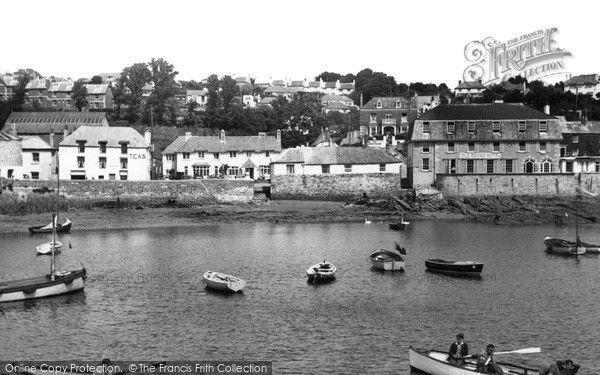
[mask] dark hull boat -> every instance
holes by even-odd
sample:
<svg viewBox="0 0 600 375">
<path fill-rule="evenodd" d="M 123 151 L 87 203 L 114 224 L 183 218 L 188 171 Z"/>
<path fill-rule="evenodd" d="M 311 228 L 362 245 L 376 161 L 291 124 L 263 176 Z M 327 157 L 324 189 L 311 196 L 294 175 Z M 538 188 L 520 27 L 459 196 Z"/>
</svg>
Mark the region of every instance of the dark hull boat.
<svg viewBox="0 0 600 375">
<path fill-rule="evenodd" d="M 479 262 L 473 261 L 450 261 L 439 259 L 426 259 L 425 264 L 426 268 L 431 271 L 460 275 L 479 275 L 482 271 L 484 264 Z"/>
<path fill-rule="evenodd" d="M 31 234 L 40 233 L 52 233 L 53 229 L 52 224 L 47 224 L 49 225 L 41 226 L 33 226 L 28 228 L 28 229 Z M 66 221 L 62 224 L 57 224 L 56 227 L 56 233 L 65 233 L 70 231 L 72 224 L 71 220 L 67 219 L 64 220 Z"/>
</svg>

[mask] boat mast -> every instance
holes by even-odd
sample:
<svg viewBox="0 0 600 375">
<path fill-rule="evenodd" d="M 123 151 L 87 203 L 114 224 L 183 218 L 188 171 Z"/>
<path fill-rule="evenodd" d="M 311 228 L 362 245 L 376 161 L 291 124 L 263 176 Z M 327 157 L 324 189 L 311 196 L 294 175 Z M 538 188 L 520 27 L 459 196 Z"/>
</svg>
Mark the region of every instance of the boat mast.
<svg viewBox="0 0 600 375">
<path fill-rule="evenodd" d="M 55 219 L 56 217 L 54 213 L 52 215 L 52 225 L 53 231 L 51 249 L 51 261 L 50 274 L 51 280 L 55 280 L 55 257 L 56 235 L 56 223 Z"/>
</svg>

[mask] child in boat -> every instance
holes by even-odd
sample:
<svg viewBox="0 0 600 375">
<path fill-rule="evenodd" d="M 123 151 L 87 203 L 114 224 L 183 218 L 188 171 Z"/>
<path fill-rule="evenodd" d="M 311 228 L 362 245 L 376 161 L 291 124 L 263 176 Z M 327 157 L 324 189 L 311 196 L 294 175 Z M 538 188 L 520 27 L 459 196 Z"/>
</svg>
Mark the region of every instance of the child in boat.
<svg viewBox="0 0 600 375">
<path fill-rule="evenodd" d="M 448 359 L 447 359 L 449 363 L 455 365 L 460 366 L 464 365 L 464 361 L 465 361 L 464 357 L 468 356 L 468 346 L 466 342 L 464 342 L 464 333 L 460 333 L 456 335 L 456 341 L 451 344 L 448 354 Z"/>
<path fill-rule="evenodd" d="M 578 371 L 580 367 L 577 363 L 576 365 L 572 360 L 568 359 L 564 361 L 558 361 L 554 364 L 552 364 L 549 368 L 544 371 L 540 371 L 540 375 L 575 375 Z"/>
</svg>

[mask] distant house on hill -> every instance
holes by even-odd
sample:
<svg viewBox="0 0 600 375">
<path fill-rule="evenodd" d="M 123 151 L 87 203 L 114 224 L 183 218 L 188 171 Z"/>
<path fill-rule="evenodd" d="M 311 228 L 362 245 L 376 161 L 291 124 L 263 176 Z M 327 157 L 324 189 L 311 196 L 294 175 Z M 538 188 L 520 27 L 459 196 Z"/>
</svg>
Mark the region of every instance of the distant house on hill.
<svg viewBox="0 0 600 375">
<path fill-rule="evenodd" d="M 573 77 L 564 82 L 564 92 L 570 91 L 575 94 L 575 93 L 582 94 L 589 94 L 595 97 L 600 91 L 600 80 L 598 74 L 590 74 L 586 75 L 581 75 Z"/>
<path fill-rule="evenodd" d="M 487 88 L 482 84 L 481 79 L 477 81 L 459 81 L 459 85 L 455 87 L 455 96 L 458 98 L 475 98 L 483 96 L 483 92 Z"/>
</svg>

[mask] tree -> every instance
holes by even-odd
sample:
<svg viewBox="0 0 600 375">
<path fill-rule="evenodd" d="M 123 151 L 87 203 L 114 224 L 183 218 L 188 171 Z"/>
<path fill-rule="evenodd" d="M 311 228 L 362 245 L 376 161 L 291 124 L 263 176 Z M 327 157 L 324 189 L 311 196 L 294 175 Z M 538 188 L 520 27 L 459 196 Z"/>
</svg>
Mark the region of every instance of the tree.
<svg viewBox="0 0 600 375">
<path fill-rule="evenodd" d="M 167 122 L 166 115 L 170 100 L 174 98 L 177 85 L 175 78 L 178 73 L 174 68 L 174 66 L 162 58 L 156 59 L 152 58 L 148 66 L 150 73 L 150 80 L 153 84 L 153 90 L 147 102 L 147 107 L 149 106 L 154 116 L 155 121 L 160 124 Z"/>
<path fill-rule="evenodd" d="M 334 82 L 342 78 L 341 74 L 326 71 L 322 73 L 315 77 L 315 80 L 318 81 L 321 79 L 325 82 Z"/>
<path fill-rule="evenodd" d="M 89 82 L 89 84 L 102 84 L 103 82 L 102 77 L 97 75 L 94 75 Z"/>
<path fill-rule="evenodd" d="M 129 67 L 124 68 L 119 79 L 117 81 L 117 87 L 115 91 L 114 101 L 119 111 L 118 115 L 119 119 L 125 119 L 132 123 L 136 122 L 140 115 L 142 92 L 142 88 L 149 82 L 151 74 L 146 63 L 137 63 Z M 122 108 L 125 108 L 125 113 L 120 113 Z"/>
<path fill-rule="evenodd" d="M 232 103 L 233 98 L 235 98 L 238 94 L 238 88 L 235 80 L 231 76 L 227 75 L 219 82 L 221 91 L 220 92 L 223 107 L 226 111 L 229 110 Z"/>
<path fill-rule="evenodd" d="M 81 79 L 75 82 L 72 91 L 71 98 L 73 102 L 75 107 L 81 112 L 83 107 L 87 107 L 89 103 L 88 102 L 86 97 L 87 95 L 87 90 L 85 86 L 85 81 Z"/>
</svg>

